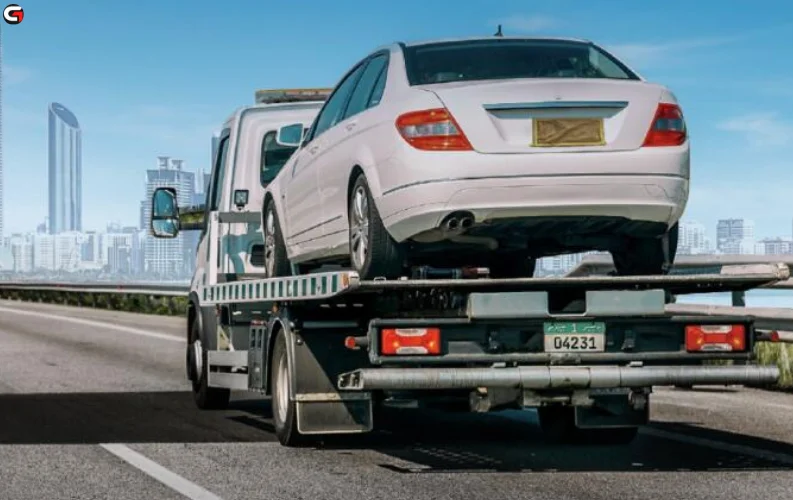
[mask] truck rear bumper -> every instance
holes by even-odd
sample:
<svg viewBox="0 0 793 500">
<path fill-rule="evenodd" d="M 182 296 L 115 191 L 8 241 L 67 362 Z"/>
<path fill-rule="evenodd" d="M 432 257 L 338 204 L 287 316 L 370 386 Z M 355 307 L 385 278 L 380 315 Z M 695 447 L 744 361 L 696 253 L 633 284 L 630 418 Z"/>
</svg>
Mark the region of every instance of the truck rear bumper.
<svg viewBox="0 0 793 500">
<path fill-rule="evenodd" d="M 440 390 L 473 389 L 480 387 L 497 388 L 517 388 L 533 390 L 555 389 L 612 388 L 635 388 L 670 385 L 702 385 L 763 384 L 776 382 L 781 374 L 777 366 L 742 365 L 738 366 L 658 366 L 636 367 L 614 366 L 529 366 L 497 368 L 365 368 L 342 374 L 338 379 L 339 390 L 365 391 L 374 390 Z"/>
</svg>

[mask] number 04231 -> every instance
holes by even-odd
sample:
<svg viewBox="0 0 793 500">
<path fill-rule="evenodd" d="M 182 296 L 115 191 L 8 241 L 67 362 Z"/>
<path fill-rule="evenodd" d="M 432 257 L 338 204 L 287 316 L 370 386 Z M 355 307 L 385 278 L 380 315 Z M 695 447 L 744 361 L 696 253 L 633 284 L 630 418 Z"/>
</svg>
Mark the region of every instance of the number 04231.
<svg viewBox="0 0 793 500">
<path fill-rule="evenodd" d="M 544 352 L 603 352 L 605 347 L 605 323 L 599 322 L 550 322 L 544 324 Z"/>
</svg>

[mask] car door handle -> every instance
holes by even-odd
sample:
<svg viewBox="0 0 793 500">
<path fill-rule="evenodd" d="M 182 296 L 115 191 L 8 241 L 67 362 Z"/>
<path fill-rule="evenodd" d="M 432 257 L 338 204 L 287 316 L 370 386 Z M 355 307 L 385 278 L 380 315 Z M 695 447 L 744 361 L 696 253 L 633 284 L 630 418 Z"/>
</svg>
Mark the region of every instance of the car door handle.
<svg viewBox="0 0 793 500">
<path fill-rule="evenodd" d="M 357 125 L 357 122 L 351 122 L 353 123 L 348 123 L 345 127 L 348 132 L 353 130 Z"/>
<path fill-rule="evenodd" d="M 315 146 L 310 147 L 308 151 L 309 151 L 310 154 L 315 154 L 318 150 L 319 148 L 320 147 L 315 145 Z"/>
</svg>

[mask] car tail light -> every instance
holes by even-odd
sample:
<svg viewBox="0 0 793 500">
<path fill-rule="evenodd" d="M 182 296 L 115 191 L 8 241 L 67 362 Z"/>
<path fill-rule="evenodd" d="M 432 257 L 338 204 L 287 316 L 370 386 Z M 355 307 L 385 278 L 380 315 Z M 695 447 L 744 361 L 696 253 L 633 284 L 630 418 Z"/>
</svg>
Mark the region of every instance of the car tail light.
<svg viewBox="0 0 793 500">
<path fill-rule="evenodd" d="M 442 151 L 469 151 L 473 149 L 467 138 L 449 111 L 444 108 L 438 108 L 406 113 L 398 117 L 396 121 L 396 127 L 403 138 L 416 149 Z"/>
<path fill-rule="evenodd" d="M 693 351 L 744 351 L 746 348 L 746 329 L 744 325 L 687 325 L 685 329 L 686 343 L 686 350 L 690 352 Z"/>
<path fill-rule="evenodd" d="M 435 355 L 440 354 L 440 329 L 436 328 L 398 328 L 396 329 L 383 329 L 381 332 L 381 351 L 383 355 Z"/>
<path fill-rule="evenodd" d="M 687 134 L 685 122 L 682 111 L 678 105 L 666 103 L 660 103 L 657 109 L 651 126 L 646 136 L 643 146 L 647 147 L 670 146 L 677 146 L 682 144 L 686 141 Z"/>
</svg>

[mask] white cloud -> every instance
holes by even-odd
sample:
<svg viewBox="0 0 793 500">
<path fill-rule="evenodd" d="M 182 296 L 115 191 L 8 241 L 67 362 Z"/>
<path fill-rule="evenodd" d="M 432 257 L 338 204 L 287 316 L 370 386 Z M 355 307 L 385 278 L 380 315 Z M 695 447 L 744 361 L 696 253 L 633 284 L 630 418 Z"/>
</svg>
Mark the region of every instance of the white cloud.
<svg viewBox="0 0 793 500">
<path fill-rule="evenodd" d="M 550 29 L 557 27 L 560 23 L 555 19 L 547 16 L 535 15 L 537 16 L 514 15 L 497 20 L 492 23 L 496 25 L 500 24 L 506 32 L 505 35 L 510 36 L 509 31 L 526 32 L 535 32 Z"/>
<path fill-rule="evenodd" d="M 717 125 L 719 129 L 732 132 L 742 133 L 751 144 L 758 146 L 776 146 L 793 145 L 793 124 L 779 119 L 777 113 L 773 112 L 767 113 L 756 113 L 735 117 Z"/>
<path fill-rule="evenodd" d="M 33 72 L 26 68 L 4 64 L 2 69 L 3 73 L 3 84 L 11 86 L 20 84 L 28 80 L 32 77 Z"/>
</svg>

